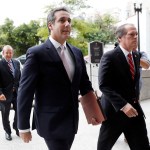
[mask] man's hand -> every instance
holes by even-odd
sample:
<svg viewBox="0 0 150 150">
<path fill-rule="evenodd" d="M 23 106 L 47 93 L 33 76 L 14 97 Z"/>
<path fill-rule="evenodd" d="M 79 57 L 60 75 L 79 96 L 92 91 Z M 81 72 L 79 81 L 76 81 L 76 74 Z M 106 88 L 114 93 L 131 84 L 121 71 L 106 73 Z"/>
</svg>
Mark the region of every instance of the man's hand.
<svg viewBox="0 0 150 150">
<path fill-rule="evenodd" d="M 31 132 L 26 132 L 24 133 L 20 132 L 19 134 L 21 138 L 25 143 L 29 143 L 32 139 L 32 137 Z"/>
<path fill-rule="evenodd" d="M 6 99 L 5 95 L 3 94 L 1 94 L 0 97 L 0 101 L 5 101 Z"/>
<path fill-rule="evenodd" d="M 91 124 L 94 125 L 98 125 L 102 122 L 97 121 L 96 118 L 92 118 L 91 120 Z"/>
<path fill-rule="evenodd" d="M 138 116 L 138 114 L 137 110 L 133 108 L 131 104 L 128 103 L 121 109 L 129 118 Z"/>
</svg>

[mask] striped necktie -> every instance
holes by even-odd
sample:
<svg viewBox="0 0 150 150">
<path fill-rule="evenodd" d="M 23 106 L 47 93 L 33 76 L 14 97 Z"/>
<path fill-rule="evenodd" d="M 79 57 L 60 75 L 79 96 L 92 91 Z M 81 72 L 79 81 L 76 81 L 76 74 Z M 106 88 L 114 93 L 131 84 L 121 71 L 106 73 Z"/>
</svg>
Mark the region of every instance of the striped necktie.
<svg viewBox="0 0 150 150">
<path fill-rule="evenodd" d="M 8 63 L 8 66 L 11 73 L 13 74 L 13 70 L 11 65 L 11 61 L 6 62 Z"/>
<path fill-rule="evenodd" d="M 128 56 L 128 63 L 129 65 L 132 78 L 134 81 L 135 71 L 134 66 L 131 53 L 129 53 Z"/>
</svg>

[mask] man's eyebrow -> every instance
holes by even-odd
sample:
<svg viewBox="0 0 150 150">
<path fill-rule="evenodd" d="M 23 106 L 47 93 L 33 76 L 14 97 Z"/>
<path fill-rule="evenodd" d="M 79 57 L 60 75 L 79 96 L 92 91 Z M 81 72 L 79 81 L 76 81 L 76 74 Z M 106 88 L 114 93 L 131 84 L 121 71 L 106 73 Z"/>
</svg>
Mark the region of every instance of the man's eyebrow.
<svg viewBox="0 0 150 150">
<path fill-rule="evenodd" d="M 66 19 L 70 19 L 72 18 L 68 17 L 62 16 L 64 17 L 60 17 L 59 19 L 64 18 L 62 19 L 68 18 Z"/>
<path fill-rule="evenodd" d="M 70 23 L 72 19 L 67 17 L 62 17 L 57 20 L 59 21 L 64 20 L 68 20 Z"/>
</svg>

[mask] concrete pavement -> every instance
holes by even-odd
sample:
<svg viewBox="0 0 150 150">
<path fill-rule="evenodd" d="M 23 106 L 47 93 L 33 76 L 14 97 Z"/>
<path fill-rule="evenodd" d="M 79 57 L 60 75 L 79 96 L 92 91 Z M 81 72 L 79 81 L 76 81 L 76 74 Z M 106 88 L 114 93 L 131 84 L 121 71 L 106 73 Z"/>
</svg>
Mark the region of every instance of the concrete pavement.
<svg viewBox="0 0 150 150">
<path fill-rule="evenodd" d="M 79 109 L 80 116 L 79 121 L 79 128 L 78 133 L 76 136 L 71 150 L 96 150 L 97 142 L 97 140 L 99 132 L 100 125 L 96 126 L 88 125 L 86 120 L 82 109 L 80 104 Z M 47 150 L 47 148 L 43 139 L 37 135 L 36 130 L 32 132 L 33 138 L 32 136 L 32 141 L 29 143 L 23 143 L 23 142 L 20 138 L 15 135 L 15 131 L 13 129 L 12 132 L 12 136 L 13 140 L 11 141 L 7 141 L 5 138 L 5 133 L 3 129 L 1 119 L 1 114 L 0 116 L 0 150 Z M 150 100 L 149 100 L 140 101 L 146 115 L 146 121 L 148 133 L 149 139 L 150 137 Z M 128 145 L 124 142 L 124 139 L 123 135 L 121 135 L 112 150 L 129 150 L 129 149 Z M 10 122 L 12 126 L 13 117 L 15 111 L 11 110 L 10 117 Z"/>
</svg>

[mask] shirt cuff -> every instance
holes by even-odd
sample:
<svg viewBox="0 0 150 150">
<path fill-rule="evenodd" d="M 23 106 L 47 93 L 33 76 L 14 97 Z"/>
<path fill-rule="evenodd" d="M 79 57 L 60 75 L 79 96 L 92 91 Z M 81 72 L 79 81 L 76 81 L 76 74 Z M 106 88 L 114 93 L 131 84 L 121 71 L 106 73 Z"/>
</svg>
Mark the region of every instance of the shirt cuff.
<svg viewBox="0 0 150 150">
<path fill-rule="evenodd" d="M 130 103 L 128 103 L 119 110 L 123 111 L 123 109 Z"/>
<path fill-rule="evenodd" d="M 30 132 L 30 129 L 20 130 L 19 128 L 19 132 L 22 133 Z"/>
</svg>

